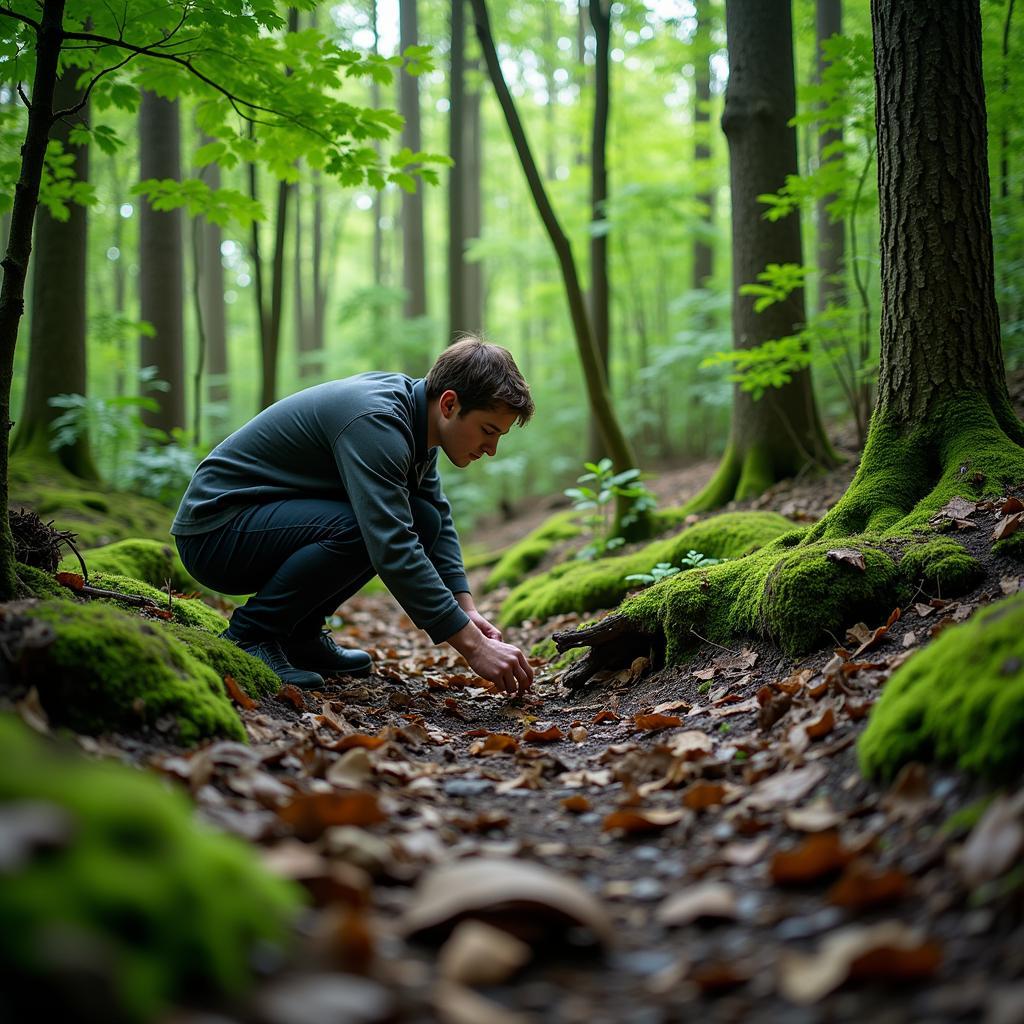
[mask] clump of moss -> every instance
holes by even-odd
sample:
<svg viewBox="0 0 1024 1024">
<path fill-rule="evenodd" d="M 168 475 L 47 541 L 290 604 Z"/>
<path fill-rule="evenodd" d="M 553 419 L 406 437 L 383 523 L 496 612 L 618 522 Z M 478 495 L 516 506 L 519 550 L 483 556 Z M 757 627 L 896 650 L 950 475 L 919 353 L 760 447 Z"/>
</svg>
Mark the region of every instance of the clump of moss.
<svg viewBox="0 0 1024 1024">
<path fill-rule="evenodd" d="M 232 643 L 208 632 L 178 623 L 161 623 L 157 626 L 167 631 L 187 646 L 193 655 L 212 669 L 221 680 L 230 674 L 250 696 L 256 698 L 277 693 L 281 686 L 281 680 L 267 665 L 243 651 Z"/>
<path fill-rule="evenodd" d="M 116 764 L 90 762 L 41 740 L 8 714 L 0 717 L 0 799 L 6 815 L 24 814 L 26 821 L 52 822 L 52 836 L 34 848 L 26 841 L 14 862 L 7 861 L 0 891 L 0 1015 L 6 1019 L 43 1018 L 132 1024 L 156 1019 L 174 1003 L 213 997 L 238 997 L 251 983 L 254 954 L 288 944 L 290 924 L 303 899 L 295 885 L 268 874 L 245 843 L 200 827 L 194 820 L 188 800 L 151 775 Z"/>
<path fill-rule="evenodd" d="M 866 775 L 891 778 L 903 764 L 913 760 L 938 760 L 995 780 L 1019 778 L 1024 768 L 1024 743 L 1020 742 L 1024 724 L 1024 594 L 1018 594 L 1001 601 L 963 623 L 947 629 L 893 673 L 871 715 L 858 747 L 860 764 Z"/>
<path fill-rule="evenodd" d="M 170 607 L 174 621 L 196 630 L 202 630 L 219 635 L 229 624 L 226 619 L 199 599 L 191 598 L 172 598 L 169 604 L 166 592 L 136 578 L 104 572 L 90 573 L 90 584 L 99 588 L 129 595 L 148 598 L 162 608 Z"/>
<path fill-rule="evenodd" d="M 107 603 L 81 603 L 69 600 L 46 600 L 27 608 L 24 615 L 47 622 L 57 634 L 52 646 L 33 653 L 25 668 L 51 718 L 83 733 L 168 725 L 179 741 L 188 745 L 206 737 L 225 736 L 244 741 L 245 731 L 227 695 L 221 676 L 196 656 L 185 643 L 160 626 Z"/>
<path fill-rule="evenodd" d="M 82 554 L 91 576 L 95 573 L 103 573 L 140 580 L 162 589 L 169 578 L 173 587 L 179 591 L 188 592 L 200 589 L 199 584 L 186 572 L 177 553 L 172 544 L 145 538 L 130 538 L 100 547 L 84 550 Z M 62 561 L 61 568 L 70 571 L 79 571 L 77 559 L 72 555 Z"/>
<path fill-rule="evenodd" d="M 860 617 L 878 617 L 878 610 L 898 600 L 901 579 L 895 563 L 885 552 L 873 546 L 857 545 L 865 559 L 865 571 L 827 557 L 831 543 L 792 547 L 789 533 L 744 558 L 672 576 L 625 601 L 619 610 L 643 632 L 664 634 L 668 660 L 677 660 L 702 639 L 725 645 L 737 635 L 758 634 L 768 637 L 792 654 L 800 654 L 834 638 Z"/>
<path fill-rule="evenodd" d="M 900 563 L 901 572 L 912 586 L 919 585 L 942 596 L 955 596 L 969 592 L 984 576 L 984 568 L 960 543 L 948 538 L 939 538 L 921 543 L 916 543 L 908 547 Z"/>
<path fill-rule="evenodd" d="M 485 591 L 490 591 L 504 585 L 515 585 L 540 563 L 560 543 L 580 536 L 583 530 L 575 521 L 576 513 L 572 511 L 562 511 L 552 516 L 504 552 L 495 565 L 484 586 Z"/>
<path fill-rule="evenodd" d="M 1024 531 L 1019 531 L 1006 538 L 995 543 L 992 548 L 994 554 L 1015 559 L 1020 561 L 1024 561 Z"/>
<path fill-rule="evenodd" d="M 27 451 L 12 455 L 9 465 L 9 502 L 11 509 L 25 506 L 35 510 L 44 521 L 54 520 L 56 528 L 75 531 L 82 546 L 92 547 L 131 537 L 151 538 L 165 544 L 172 515 L 171 510 L 155 501 L 135 494 L 115 492 L 88 483 L 70 473 L 55 460 L 33 458 Z"/>
<path fill-rule="evenodd" d="M 29 590 L 33 596 L 38 598 L 57 597 L 66 597 L 69 592 L 57 581 L 53 575 L 41 569 L 18 562 L 16 568 L 17 576 Z"/>
<path fill-rule="evenodd" d="M 770 511 L 746 513 L 727 513 L 705 519 L 671 537 L 656 541 L 625 555 L 604 558 L 594 562 L 577 562 L 558 565 L 542 576 L 524 581 L 509 594 L 501 609 L 502 622 L 509 625 L 519 624 L 527 619 L 542 620 L 556 614 L 573 611 L 582 612 L 615 606 L 634 585 L 625 576 L 646 572 L 659 562 L 678 563 L 691 549 L 713 558 L 737 558 L 794 529 L 791 521 Z"/>
</svg>

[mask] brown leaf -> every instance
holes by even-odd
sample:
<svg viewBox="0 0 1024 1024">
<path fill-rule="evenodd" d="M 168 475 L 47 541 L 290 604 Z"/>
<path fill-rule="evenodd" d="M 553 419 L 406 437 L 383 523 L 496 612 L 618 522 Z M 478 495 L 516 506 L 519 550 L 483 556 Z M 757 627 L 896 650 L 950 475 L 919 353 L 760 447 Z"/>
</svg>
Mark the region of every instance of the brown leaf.
<svg viewBox="0 0 1024 1024">
<path fill-rule="evenodd" d="M 976 511 L 977 503 L 961 497 L 954 497 L 932 517 L 932 522 L 945 518 L 950 520 L 967 519 Z"/>
<path fill-rule="evenodd" d="M 575 814 L 584 813 L 590 810 L 591 804 L 587 797 L 580 794 L 575 794 L 561 800 L 561 803 L 564 809 Z"/>
<path fill-rule="evenodd" d="M 275 699 L 283 703 L 289 703 L 300 711 L 306 710 L 306 703 L 305 698 L 301 690 L 292 684 L 285 684 L 281 688 L 275 695 Z"/>
<path fill-rule="evenodd" d="M 1009 496 L 1004 499 L 1000 508 L 1000 512 L 1004 515 L 1008 515 L 1019 512 L 1024 511 L 1024 503 L 1018 498 L 1014 496 Z"/>
<path fill-rule="evenodd" d="M 915 603 L 914 607 L 920 617 L 924 618 L 934 614 L 937 609 L 933 604 Z"/>
<path fill-rule="evenodd" d="M 615 712 L 610 710 L 600 710 L 594 717 L 591 724 L 614 723 L 619 722 L 622 717 Z"/>
<path fill-rule="evenodd" d="M 734 797 L 737 791 L 735 787 L 723 782 L 714 782 L 702 780 L 698 780 L 686 788 L 682 795 L 682 802 L 685 807 L 695 811 L 700 811 L 719 805 Z"/>
<path fill-rule="evenodd" d="M 474 741 L 469 748 L 469 755 L 474 756 L 488 756 L 509 753 L 515 753 L 519 745 L 518 740 L 509 734 L 499 733 L 490 733 L 486 737 Z"/>
<path fill-rule="evenodd" d="M 540 722 L 524 731 L 521 738 L 524 742 L 539 743 L 548 743 L 557 742 L 565 737 L 559 727 L 552 722 Z"/>
<path fill-rule="evenodd" d="M 532 949 L 506 931 L 477 920 L 465 920 L 457 925 L 439 953 L 438 967 L 441 977 L 468 986 L 498 985 L 507 981 L 532 959 Z"/>
<path fill-rule="evenodd" d="M 713 740 L 708 734 L 700 730 L 687 730 L 672 735 L 669 739 L 667 745 L 669 750 L 672 755 L 685 761 L 698 760 L 710 756 L 713 751 Z"/>
<path fill-rule="evenodd" d="M 1017 531 L 1024 519 L 1024 513 L 1019 512 L 1003 517 L 997 524 L 992 535 L 992 539 L 997 541 L 1009 537 Z"/>
<path fill-rule="evenodd" d="M 707 880 L 675 893 L 667 898 L 657 909 L 656 918 L 659 923 L 669 927 L 688 925 L 699 920 L 734 920 L 738 917 L 737 900 L 734 889 L 725 883 Z"/>
<path fill-rule="evenodd" d="M 224 676 L 224 683 L 229 695 L 234 702 L 242 708 L 246 710 L 251 710 L 257 707 L 258 703 L 250 697 L 238 683 L 232 675 L 228 674 Z"/>
<path fill-rule="evenodd" d="M 745 713 L 754 712 L 759 711 L 759 705 L 756 696 L 738 702 L 707 708 L 707 714 L 714 719 L 723 718 Z"/>
<path fill-rule="evenodd" d="M 780 962 L 780 992 L 791 1001 L 805 1006 L 817 1002 L 849 980 L 860 979 L 887 979 L 910 980 L 932 977 L 939 968 L 942 958 L 941 947 L 898 921 L 887 921 L 871 926 L 854 925 L 835 931 L 825 938 L 817 952 L 807 955 L 795 952 L 784 953 Z"/>
<path fill-rule="evenodd" d="M 825 831 L 833 829 L 846 820 L 846 815 L 835 810 L 827 799 L 823 797 L 801 808 L 787 809 L 784 818 L 786 826 L 796 831 L 812 833 Z"/>
<path fill-rule="evenodd" d="M 830 733 L 834 727 L 835 723 L 835 718 L 834 711 L 831 705 L 826 706 L 818 717 L 804 724 L 807 735 L 812 739 L 818 739 Z"/>
<path fill-rule="evenodd" d="M 854 859 L 846 868 L 841 876 L 828 892 L 828 898 L 831 903 L 852 910 L 859 911 L 892 904 L 904 898 L 910 890 L 910 878 L 900 870 L 892 868 L 875 868 L 863 859 Z"/>
<path fill-rule="evenodd" d="M 449 862 L 431 870 L 418 885 L 403 921 L 403 930 L 410 936 L 441 929 L 466 916 L 481 916 L 492 910 L 502 911 L 502 925 L 520 938 L 533 944 L 549 939 L 552 924 L 585 926 L 600 942 L 611 944 L 614 937 L 613 925 L 601 903 L 574 879 L 536 863 L 513 858 L 482 857 L 474 859 Z"/>
<path fill-rule="evenodd" d="M 803 884 L 834 874 L 843 868 L 853 856 L 843 846 L 837 831 L 828 831 L 809 835 L 795 848 L 777 853 L 773 856 L 770 867 L 772 881 L 780 885 Z"/>
<path fill-rule="evenodd" d="M 58 583 L 68 588 L 75 590 L 81 590 L 85 585 L 84 579 L 81 574 L 70 572 L 58 572 L 55 577 Z"/>
<path fill-rule="evenodd" d="M 850 565 L 862 571 L 866 571 L 866 564 L 863 554 L 859 550 L 847 548 L 831 550 L 826 552 L 826 558 L 831 561 Z"/>
<path fill-rule="evenodd" d="M 679 716 L 652 713 L 650 714 L 637 714 L 632 717 L 637 731 L 652 732 L 681 725 L 683 721 Z"/>
<path fill-rule="evenodd" d="M 653 709 L 653 714 L 666 714 L 681 710 L 688 710 L 692 707 L 686 700 L 674 700 L 660 704 Z"/>
<path fill-rule="evenodd" d="M 707 668 L 693 671 L 692 675 L 699 680 L 706 682 L 714 678 L 717 671 L 717 666 L 712 666 Z"/>
<path fill-rule="evenodd" d="M 827 773 L 826 767 L 818 762 L 796 769 L 777 773 L 762 780 L 757 785 L 745 801 L 744 806 L 749 807 L 753 810 L 767 810 L 794 803 L 802 799 L 820 782 L 824 779 Z"/>
<path fill-rule="evenodd" d="M 352 733 L 329 745 L 328 749 L 338 752 L 343 752 L 355 748 L 376 749 L 388 742 L 387 737 L 356 733 Z"/>
<path fill-rule="evenodd" d="M 681 821 L 685 815 L 684 810 L 643 810 L 631 808 L 624 808 L 609 814 L 603 819 L 602 831 L 620 830 L 628 834 L 641 834 L 661 831 Z"/>
<path fill-rule="evenodd" d="M 358 792 L 321 792 L 296 795 L 290 802 L 277 809 L 278 816 L 291 827 L 295 835 L 301 840 L 310 842 L 318 838 L 329 827 L 340 825 L 352 825 L 365 826 L 380 823 L 387 820 L 387 816 L 380 807 L 376 793 Z"/>
<path fill-rule="evenodd" d="M 373 774 L 373 768 L 365 748 L 359 747 L 354 747 L 345 753 L 336 761 L 329 766 L 325 774 L 326 781 L 339 788 L 356 789 L 365 784 Z"/>
<path fill-rule="evenodd" d="M 722 859 L 728 864 L 739 867 L 749 867 L 761 860 L 767 851 L 769 843 L 768 836 L 762 836 L 749 842 L 734 842 L 727 845 L 722 851 Z"/>
</svg>

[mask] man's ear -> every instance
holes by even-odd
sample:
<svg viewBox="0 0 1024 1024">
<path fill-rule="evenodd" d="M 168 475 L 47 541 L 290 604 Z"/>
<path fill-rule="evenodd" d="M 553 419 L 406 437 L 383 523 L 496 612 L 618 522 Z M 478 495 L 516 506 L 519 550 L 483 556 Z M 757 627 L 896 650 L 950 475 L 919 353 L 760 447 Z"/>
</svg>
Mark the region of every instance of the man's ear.
<svg viewBox="0 0 1024 1024">
<path fill-rule="evenodd" d="M 458 402 L 458 395 L 454 390 L 448 389 L 443 392 L 439 399 L 439 407 L 442 414 L 446 419 L 452 417 L 457 410 Z"/>
</svg>

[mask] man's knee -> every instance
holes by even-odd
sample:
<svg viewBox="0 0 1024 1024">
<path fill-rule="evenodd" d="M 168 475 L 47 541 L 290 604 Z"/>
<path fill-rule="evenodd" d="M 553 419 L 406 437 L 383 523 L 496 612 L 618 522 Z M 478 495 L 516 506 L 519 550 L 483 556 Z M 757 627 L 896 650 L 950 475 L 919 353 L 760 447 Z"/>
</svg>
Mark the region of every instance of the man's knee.
<svg viewBox="0 0 1024 1024">
<path fill-rule="evenodd" d="M 441 514 L 434 505 L 422 499 L 413 497 L 410 504 L 413 516 L 414 528 L 425 550 L 429 552 L 439 538 L 442 526 Z"/>
</svg>

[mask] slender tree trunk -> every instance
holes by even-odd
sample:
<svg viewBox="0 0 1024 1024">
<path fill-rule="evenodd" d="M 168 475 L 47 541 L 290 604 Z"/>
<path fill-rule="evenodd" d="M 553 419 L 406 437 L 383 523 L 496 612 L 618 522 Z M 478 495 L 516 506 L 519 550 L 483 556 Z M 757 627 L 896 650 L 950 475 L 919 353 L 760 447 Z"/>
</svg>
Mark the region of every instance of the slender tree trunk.
<svg viewBox="0 0 1024 1024">
<path fill-rule="evenodd" d="M 637 466 L 635 456 L 614 412 L 594 338 L 569 241 L 559 223 L 549 200 L 509 91 L 502 74 L 491 32 L 485 0 L 471 0 L 478 36 L 492 83 L 495 89 L 535 205 L 553 246 L 562 276 L 593 417 L 600 424 L 604 441 L 616 467 L 623 470 Z"/>
<path fill-rule="evenodd" d="M 1006 200 L 1009 196 L 1009 112 L 1004 104 L 1004 111 L 1003 121 L 1000 131 L 1000 197 Z M 1009 45 L 1012 17 L 1014 12 L 1015 0 L 1009 0 L 1003 27 L 1002 52 L 1002 74 L 1001 89 L 1005 98 L 1009 90 Z"/>
<path fill-rule="evenodd" d="M 118 254 L 117 258 L 110 261 L 113 279 L 114 311 L 119 318 L 126 314 L 127 294 L 127 275 L 125 269 L 126 257 L 124 245 L 124 219 L 120 214 L 120 206 L 125 193 L 125 186 L 121 174 L 120 156 L 114 154 L 108 161 L 107 169 L 110 176 L 115 203 L 111 241 Z M 129 345 L 120 329 L 117 336 L 116 363 L 114 379 L 114 393 L 116 397 L 123 397 L 127 392 L 127 382 L 130 359 Z"/>
<path fill-rule="evenodd" d="M 63 39 L 62 24 L 65 0 L 43 0 L 41 21 L 36 40 L 36 61 L 24 144 L 21 149 L 21 164 L 12 207 L 7 247 L 2 263 L 3 279 L 0 288 L 0 601 L 10 600 L 22 590 L 15 569 L 14 546 L 8 516 L 9 494 L 8 485 L 11 385 L 19 324 L 24 310 L 24 289 L 32 243 L 33 226 L 49 133 L 51 129 L 58 60 Z"/>
<path fill-rule="evenodd" d="M 145 200 L 140 204 L 139 247 L 140 316 L 154 327 L 154 336 L 140 338 L 140 366 L 156 366 L 158 379 L 168 382 L 169 391 L 154 393 L 160 410 L 143 414 L 146 423 L 169 434 L 174 428 L 185 428 L 184 301 L 182 215 L 180 210 L 158 212 Z M 149 91 L 143 90 L 139 117 L 139 148 L 142 179 L 181 179 L 179 102 L 166 100 Z"/>
<path fill-rule="evenodd" d="M 545 106 L 545 153 L 546 175 L 548 181 L 555 181 L 557 167 L 557 148 L 555 114 L 556 107 L 555 100 L 557 85 L 554 78 L 554 66 L 549 54 L 549 49 L 556 39 L 552 16 L 552 4 L 544 3 L 541 7 L 543 22 L 543 38 L 545 42 L 542 59 L 547 99 Z"/>
<path fill-rule="evenodd" d="M 51 423 L 61 412 L 48 404 L 49 398 L 61 394 L 85 394 L 87 390 L 86 353 L 86 286 L 87 214 L 85 207 L 69 202 L 67 221 L 59 221 L 43 208 L 35 221 L 35 255 L 32 274 L 30 342 L 25 395 L 20 419 L 11 450 L 31 452 L 37 458 L 56 459 L 74 475 L 93 481 L 100 479 L 91 455 L 88 437 L 84 433 L 72 444 L 50 452 Z M 73 169 L 76 180 L 87 181 L 89 172 L 88 146 L 72 146 L 68 140 L 73 125 L 88 121 L 87 106 L 76 115 L 58 120 L 51 132 L 51 139 L 61 141 L 65 153 L 74 155 Z M 54 97 L 54 109 L 69 109 L 83 100 L 83 93 L 75 85 L 80 70 L 70 67 L 57 81 Z"/>
<path fill-rule="evenodd" d="M 482 211 L 483 136 L 481 120 L 481 91 L 476 79 L 480 61 L 475 57 L 466 63 L 466 70 L 473 74 L 474 86 L 466 89 L 465 104 L 466 113 L 463 151 L 465 170 L 462 180 L 464 199 L 463 229 L 466 241 L 480 238 L 483 230 Z M 478 260 L 463 260 L 463 306 L 466 330 L 475 333 L 482 332 L 485 321 L 485 288 L 483 263 Z"/>
<path fill-rule="evenodd" d="M 817 240 L 817 257 L 820 279 L 817 306 L 820 313 L 830 305 L 841 306 L 846 304 L 845 269 L 845 235 L 843 217 L 831 218 L 827 208 L 836 198 L 835 194 L 818 198 L 816 206 Z M 842 0 L 816 0 L 817 76 L 819 82 L 827 64 L 822 49 L 823 42 L 842 31 Z M 818 158 L 820 165 L 835 160 L 843 161 L 839 155 L 827 156 L 828 149 L 842 142 L 843 134 L 841 128 L 818 133 Z"/>
<path fill-rule="evenodd" d="M 728 0 L 726 11 L 730 72 L 722 124 L 729 144 L 732 209 L 733 293 L 732 314 L 734 347 L 749 348 L 796 333 L 805 322 L 803 290 L 798 288 L 786 299 L 756 314 L 751 296 L 740 294 L 740 286 L 753 282 L 768 263 L 803 263 L 798 212 L 773 223 L 764 218 L 758 196 L 777 191 L 797 169 L 796 132 L 788 123 L 795 113 L 795 98 L 790 0 Z M 718 507 L 733 499 L 752 498 L 777 481 L 811 469 L 831 466 L 836 461 L 819 419 L 808 370 L 795 373 L 790 383 L 769 390 L 759 402 L 738 387 L 734 388 L 730 443 L 714 479 L 688 506 L 694 511 Z"/>
<path fill-rule="evenodd" d="M 697 26 L 694 38 L 694 150 L 695 172 L 702 182 L 709 180 L 709 163 L 712 153 L 710 143 L 711 59 L 712 41 L 710 21 L 710 0 L 697 0 L 696 6 Z M 694 242 L 692 285 L 694 289 L 705 289 L 714 271 L 714 251 L 709 237 L 714 223 L 714 191 L 708 186 L 697 195 L 697 201 L 707 210 L 703 220 L 708 236 L 699 232 Z"/>
<path fill-rule="evenodd" d="M 315 172 L 313 188 L 314 199 L 313 206 L 312 243 L 312 315 L 310 341 L 310 354 L 317 353 L 315 360 L 311 358 L 309 366 L 309 375 L 311 379 L 322 380 L 325 374 L 324 360 L 325 322 L 327 294 L 324 277 L 323 219 L 325 215 L 322 181 L 319 172 Z"/>
<path fill-rule="evenodd" d="M 449 155 L 453 163 L 448 176 L 448 310 L 449 318 L 448 343 L 452 343 L 465 329 L 465 290 L 464 286 L 465 212 L 465 92 L 464 84 L 465 46 L 465 0 L 451 0 L 450 25 L 450 60 Z"/>
<path fill-rule="evenodd" d="M 611 25 L 610 0 L 589 0 L 590 18 L 596 41 L 595 66 L 595 95 L 592 125 L 591 158 L 591 229 L 589 246 L 590 264 L 590 286 L 589 293 L 591 320 L 595 343 L 610 391 L 613 392 L 610 352 L 610 293 L 607 231 L 596 229 L 607 217 L 605 206 L 608 197 L 607 134 L 610 106 L 610 37 Z M 609 454 L 603 442 L 599 427 L 591 420 L 589 444 L 591 454 L 595 462 Z"/>
<path fill-rule="evenodd" d="M 403 312 L 406 320 L 425 316 L 427 311 L 425 264 L 425 250 L 422 188 L 417 188 L 413 193 L 402 192 L 403 282 L 406 294 Z M 404 72 L 400 77 L 400 112 L 405 121 L 401 137 L 402 146 L 416 152 L 422 150 L 418 79 Z M 404 51 L 407 47 L 418 45 L 417 0 L 399 0 L 400 26 L 400 48 Z"/>
</svg>

